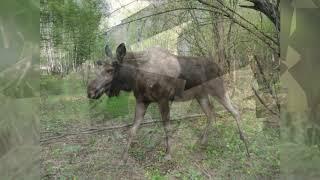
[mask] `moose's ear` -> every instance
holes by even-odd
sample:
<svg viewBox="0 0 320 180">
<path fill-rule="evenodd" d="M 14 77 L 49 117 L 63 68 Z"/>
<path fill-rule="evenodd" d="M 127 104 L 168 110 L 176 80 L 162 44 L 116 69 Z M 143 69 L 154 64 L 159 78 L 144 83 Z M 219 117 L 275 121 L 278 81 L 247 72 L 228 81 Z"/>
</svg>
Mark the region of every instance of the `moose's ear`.
<svg viewBox="0 0 320 180">
<path fill-rule="evenodd" d="M 126 54 L 126 48 L 124 43 L 121 43 L 117 48 L 116 52 L 117 58 L 117 59 L 121 64 L 123 60 L 123 59 Z"/>
<path fill-rule="evenodd" d="M 105 52 L 106 56 L 112 58 L 112 52 L 109 47 L 107 43 L 105 47 Z"/>
</svg>

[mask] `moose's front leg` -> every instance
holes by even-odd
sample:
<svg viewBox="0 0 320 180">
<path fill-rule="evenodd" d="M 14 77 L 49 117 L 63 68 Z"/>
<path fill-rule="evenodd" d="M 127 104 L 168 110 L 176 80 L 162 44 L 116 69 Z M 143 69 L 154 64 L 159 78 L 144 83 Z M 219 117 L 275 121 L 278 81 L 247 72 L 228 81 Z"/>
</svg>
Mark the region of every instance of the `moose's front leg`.
<svg viewBox="0 0 320 180">
<path fill-rule="evenodd" d="M 130 128 L 128 136 L 128 140 L 127 145 L 124 151 L 122 158 L 124 165 L 127 161 L 128 157 L 128 152 L 131 145 L 133 139 L 136 134 L 137 130 L 139 127 L 144 118 L 145 113 L 147 108 L 149 104 L 150 103 L 143 102 L 137 99 L 136 102 L 135 115 L 134 119 L 134 123 L 132 127 Z"/>
<path fill-rule="evenodd" d="M 162 101 L 158 103 L 162 120 L 163 122 L 165 134 L 166 138 L 165 137 L 166 143 L 166 151 L 165 160 L 170 160 L 172 159 L 171 154 L 171 149 L 172 137 L 172 133 L 170 121 L 170 114 L 169 101 L 165 100 Z"/>
</svg>

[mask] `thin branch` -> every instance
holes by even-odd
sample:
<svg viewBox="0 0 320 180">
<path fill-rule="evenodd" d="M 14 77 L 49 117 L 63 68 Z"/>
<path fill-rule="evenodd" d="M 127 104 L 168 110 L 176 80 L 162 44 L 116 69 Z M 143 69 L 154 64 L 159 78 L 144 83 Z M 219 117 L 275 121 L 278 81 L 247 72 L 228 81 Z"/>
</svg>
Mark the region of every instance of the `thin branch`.
<svg viewBox="0 0 320 180">
<path fill-rule="evenodd" d="M 272 88 L 268 82 L 265 74 L 264 74 L 262 66 L 258 59 L 256 55 L 254 55 L 254 59 L 257 64 L 259 71 L 262 76 L 263 80 L 269 91 L 269 92 L 272 96 L 275 101 L 279 112 L 280 112 L 280 106 L 279 101 L 277 96 L 272 90 Z"/>
<path fill-rule="evenodd" d="M 201 166 L 197 163 L 195 161 L 194 165 L 198 167 L 198 168 L 203 174 L 207 176 L 209 180 L 212 180 L 213 179 L 211 174 L 206 170 L 208 169 L 206 169 L 202 166 Z"/>
<path fill-rule="evenodd" d="M 222 9 L 223 8 L 219 8 L 219 7 L 209 3 L 202 0 L 197 0 L 201 3 L 211 7 L 215 9 L 218 9 L 224 12 L 227 16 L 228 17 L 233 18 L 231 19 L 236 19 L 233 16 L 233 14 L 237 15 L 238 17 L 244 21 L 252 26 L 256 31 L 260 33 L 265 37 L 270 40 L 274 43 L 279 46 L 278 42 L 271 37 L 267 35 L 263 32 L 258 29 L 255 25 L 246 19 L 238 13 L 233 10 L 229 7 L 227 6 L 219 0 L 218 1 L 219 5 L 220 4 L 229 11 L 233 13 L 232 15 L 228 12 L 227 11 Z M 242 28 L 244 26 L 243 24 Z"/>
<path fill-rule="evenodd" d="M 212 10 L 203 8 L 175 8 L 177 9 L 172 9 L 160 12 L 159 12 L 152 14 L 148 15 L 138 18 L 125 22 L 119 24 L 111 27 L 107 29 L 108 30 L 104 33 L 106 33 L 110 31 L 112 29 L 116 27 L 118 27 L 124 25 L 129 24 L 133 22 L 148 18 L 159 15 L 164 14 L 171 12 L 185 10 L 199 10 L 212 12 Z"/>
<path fill-rule="evenodd" d="M 52 140 L 63 138 L 69 136 L 77 135 L 82 134 L 88 134 L 97 133 L 102 131 L 106 131 L 110 130 L 119 129 L 131 127 L 134 124 L 123 124 L 125 125 L 120 125 L 116 126 L 101 128 L 92 128 L 84 130 L 78 132 L 68 133 L 58 133 L 61 135 L 56 136 L 48 137 L 50 138 L 40 140 L 41 143 L 44 143 L 49 141 Z M 181 119 L 185 119 L 201 117 L 206 116 L 203 114 L 197 114 L 193 115 L 187 116 L 175 118 L 170 120 L 172 122 L 177 122 L 181 120 Z M 162 122 L 162 120 L 149 120 L 151 121 L 142 122 L 141 125 L 145 125 Z"/>
<path fill-rule="evenodd" d="M 279 113 L 277 113 L 270 109 L 262 99 L 259 95 L 257 91 L 253 86 L 252 89 L 253 90 L 255 95 L 258 99 L 261 104 L 268 110 L 270 110 L 268 111 L 275 115 L 279 117 L 280 117 Z"/>
<path fill-rule="evenodd" d="M 106 15 L 106 17 L 109 17 L 114 13 L 124 8 L 125 8 L 135 2 L 140 1 L 138 0 L 134 0 L 124 5 L 120 5 L 122 6 L 118 8 L 111 12 Z"/>
<path fill-rule="evenodd" d="M 198 49 L 202 55 L 203 56 L 205 56 L 205 53 L 203 52 L 203 48 L 199 45 L 201 44 L 203 43 L 201 41 L 205 41 L 205 36 L 204 36 L 202 31 L 201 30 L 199 22 L 193 10 L 189 11 L 188 11 L 193 20 L 196 24 L 196 28 L 197 28 L 199 35 L 200 33 L 200 41 L 199 39 L 199 38 L 195 38 L 195 43 L 197 47 L 198 45 Z M 200 42 L 200 44 L 199 44 L 199 40 Z"/>
<path fill-rule="evenodd" d="M 279 47 L 279 43 L 272 38 L 267 35 L 263 32 L 262 32 L 253 24 L 237 13 L 233 10 L 226 6 L 221 2 L 218 1 L 221 5 L 228 9 L 229 11 L 233 13 L 233 14 L 231 14 L 227 11 L 214 5 L 202 0 L 198 0 L 198 2 L 211 7 L 215 9 L 219 9 L 219 10 L 223 11 L 223 15 L 231 19 L 232 21 L 240 26 L 249 32 L 254 35 L 258 38 L 263 42 L 275 52 L 278 54 L 279 54 L 279 48 L 276 48 L 272 47 L 272 45 L 263 38 L 261 37 L 247 26 L 245 25 L 235 18 L 234 17 L 234 13 L 235 14 L 247 23 L 254 27 L 255 30 L 263 36 L 269 40 L 270 40 Z"/>
<path fill-rule="evenodd" d="M 19 78 L 16 84 L 16 87 L 19 87 L 20 84 L 23 79 L 26 75 L 28 71 L 31 66 L 31 61 L 28 61 L 23 69 L 22 73 Z"/>
<path fill-rule="evenodd" d="M 1 16 L 0 18 L 0 27 L 1 35 L 3 40 L 4 48 L 7 48 L 5 49 L 9 48 L 10 45 L 9 42 L 8 38 L 5 32 L 4 25 L 4 23 Z"/>
<path fill-rule="evenodd" d="M 245 8 L 252 9 L 256 10 L 256 7 L 255 6 L 243 5 L 238 5 L 241 7 Z"/>
<path fill-rule="evenodd" d="M 234 14 L 238 16 L 239 18 L 243 20 L 247 23 L 251 25 L 255 29 L 267 38 L 279 46 L 278 42 L 271 37 L 266 34 L 262 31 L 259 30 L 257 26 L 246 19 L 234 10 L 227 6 L 220 0 L 217 1 L 224 7 Z"/>
<path fill-rule="evenodd" d="M 275 52 L 277 53 L 280 51 L 276 48 L 272 47 L 271 43 L 265 40 L 266 36 L 264 35 L 263 35 L 265 38 L 262 37 L 256 33 L 251 29 L 243 24 L 233 17 L 234 16 L 230 14 L 219 9 L 214 10 L 210 9 L 202 8 L 175 8 L 177 9 L 173 9 L 160 12 L 152 14 L 138 18 L 125 22 L 119 24 L 111 27 L 107 29 L 107 31 L 103 33 L 106 34 L 114 28 L 128 24 L 132 23 L 133 22 L 148 18 L 159 15 L 171 12 L 183 10 L 197 10 L 211 12 L 220 14 L 228 18 L 255 36 L 259 39 L 269 47 Z M 263 32 L 257 31 L 261 34 Z M 266 39 L 269 39 L 270 41 L 270 37 Z M 198 0 L 200 1 L 202 0 Z M 273 43 L 273 40 L 272 41 Z"/>
<path fill-rule="evenodd" d="M 252 31 L 254 30 L 252 30 L 243 24 L 239 22 L 239 21 L 234 18 L 230 16 L 228 16 L 232 21 L 240 26 L 252 34 L 258 38 L 270 48 L 275 52 L 278 54 L 279 53 L 279 49 L 272 47 L 271 43 L 267 42 L 266 40 L 255 33 Z"/>
</svg>

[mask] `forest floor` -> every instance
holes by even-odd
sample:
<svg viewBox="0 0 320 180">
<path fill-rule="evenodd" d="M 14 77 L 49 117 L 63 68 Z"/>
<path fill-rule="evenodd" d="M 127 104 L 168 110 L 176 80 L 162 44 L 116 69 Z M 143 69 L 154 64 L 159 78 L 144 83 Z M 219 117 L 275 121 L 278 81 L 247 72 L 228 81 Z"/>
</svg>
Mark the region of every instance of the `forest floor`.
<svg viewBox="0 0 320 180">
<path fill-rule="evenodd" d="M 120 166 L 121 155 L 126 144 L 127 134 L 127 128 L 121 128 L 106 130 L 100 129 L 132 123 L 134 101 L 132 95 L 124 94 L 118 98 L 111 99 L 105 98 L 94 108 L 94 113 L 90 108 L 91 104 L 86 97 L 84 90 L 79 90 L 76 94 L 62 93 L 55 95 L 48 93 L 41 99 L 41 175 L 42 179 L 130 179 L 278 179 L 280 172 L 279 145 L 279 129 L 266 127 L 262 119 L 256 117 L 255 102 L 253 98 L 242 99 L 237 97 L 244 92 L 240 87 L 232 99 L 237 104 L 242 115 L 241 124 L 249 143 L 250 158 L 246 157 L 245 149 L 237 131 L 235 122 L 231 115 L 215 102 L 215 107 L 219 114 L 209 133 L 209 144 L 204 147 L 199 145 L 198 141 L 207 119 L 202 116 L 174 121 L 173 148 L 173 161 L 164 161 L 165 152 L 164 135 L 162 123 L 154 123 L 146 125 L 140 128 L 130 150 L 128 163 Z M 172 118 L 202 113 L 195 101 L 172 104 Z M 159 116 L 156 106 L 151 106 L 146 115 L 146 119 L 158 120 Z M 94 132 L 95 128 L 102 131 Z M 67 86 L 65 82 L 63 87 Z M 270 114 L 269 118 L 273 118 Z"/>
</svg>

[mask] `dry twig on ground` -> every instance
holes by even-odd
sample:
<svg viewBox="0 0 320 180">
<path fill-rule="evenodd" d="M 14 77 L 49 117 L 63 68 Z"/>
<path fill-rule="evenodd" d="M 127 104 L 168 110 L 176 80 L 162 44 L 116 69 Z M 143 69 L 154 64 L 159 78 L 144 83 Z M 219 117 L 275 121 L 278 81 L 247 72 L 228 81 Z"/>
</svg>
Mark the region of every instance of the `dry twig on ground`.
<svg viewBox="0 0 320 180">
<path fill-rule="evenodd" d="M 40 142 L 41 143 L 48 143 L 49 141 L 58 139 L 63 138 L 69 136 L 84 134 L 88 134 L 97 133 L 103 131 L 118 129 L 127 128 L 132 126 L 134 124 L 125 124 L 123 125 L 113 126 L 109 127 L 97 128 L 91 128 L 84 130 L 76 132 L 68 133 L 57 133 L 60 134 L 56 136 L 52 136 L 45 139 L 41 139 Z M 178 122 L 183 119 L 187 119 L 201 117 L 206 115 L 203 114 L 196 114 L 188 116 L 180 117 L 171 120 L 171 122 Z M 151 120 L 143 122 L 142 121 L 141 125 L 145 125 L 162 122 L 162 120 Z"/>
</svg>

